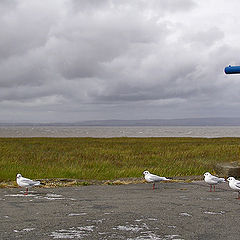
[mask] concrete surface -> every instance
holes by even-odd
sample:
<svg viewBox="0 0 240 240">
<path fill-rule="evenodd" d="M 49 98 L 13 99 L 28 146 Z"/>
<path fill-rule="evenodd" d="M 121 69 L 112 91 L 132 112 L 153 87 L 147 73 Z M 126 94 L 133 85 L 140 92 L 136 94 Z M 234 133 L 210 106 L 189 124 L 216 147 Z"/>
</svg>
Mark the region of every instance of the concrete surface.
<svg viewBox="0 0 240 240">
<path fill-rule="evenodd" d="M 112 186 L 89 186 L 54 188 L 50 189 L 44 188 L 34 188 L 28 196 L 23 195 L 24 189 L 0 189 L 0 239 L 32 239 L 36 240 L 41 239 L 133 239 L 137 240 L 146 239 L 163 240 L 176 239 L 217 239 L 240 240 L 240 229 L 238 223 L 240 214 L 240 200 L 236 200 L 237 194 L 229 188 L 227 182 L 217 186 L 216 192 L 209 192 L 209 187 L 202 181 L 188 183 L 159 183 L 153 192 L 151 184 L 136 184 Z"/>
</svg>

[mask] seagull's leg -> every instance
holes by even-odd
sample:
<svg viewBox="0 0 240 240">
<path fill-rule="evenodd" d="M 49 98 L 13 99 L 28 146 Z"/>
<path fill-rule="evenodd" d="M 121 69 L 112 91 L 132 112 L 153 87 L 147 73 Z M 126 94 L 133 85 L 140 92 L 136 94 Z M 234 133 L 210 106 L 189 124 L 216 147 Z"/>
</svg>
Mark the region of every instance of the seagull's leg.
<svg viewBox="0 0 240 240">
<path fill-rule="evenodd" d="M 155 188 L 155 181 L 153 184 L 153 191 Z"/>
<path fill-rule="evenodd" d="M 26 188 L 26 193 L 23 195 L 28 195 L 28 188 Z"/>
<path fill-rule="evenodd" d="M 236 198 L 240 200 L 240 192 L 238 192 L 238 198 Z"/>
<path fill-rule="evenodd" d="M 212 185 L 210 185 L 210 192 L 212 192 Z"/>
<path fill-rule="evenodd" d="M 214 186 L 214 193 L 215 191 L 215 184 Z"/>
</svg>

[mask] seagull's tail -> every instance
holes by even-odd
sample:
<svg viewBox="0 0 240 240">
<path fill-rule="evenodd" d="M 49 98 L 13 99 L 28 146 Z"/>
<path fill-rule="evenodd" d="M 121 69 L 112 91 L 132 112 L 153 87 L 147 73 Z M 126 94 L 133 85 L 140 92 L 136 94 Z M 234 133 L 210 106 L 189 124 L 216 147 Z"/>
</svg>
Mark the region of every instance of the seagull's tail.
<svg viewBox="0 0 240 240">
<path fill-rule="evenodd" d="M 34 184 L 34 186 L 38 186 L 42 184 L 41 183 L 40 181 L 35 181 Z"/>
<path fill-rule="evenodd" d="M 35 186 L 37 186 L 46 185 L 46 184 L 40 181 L 35 181 Z"/>
<path fill-rule="evenodd" d="M 162 180 L 166 181 L 173 180 L 170 178 L 163 177 L 165 178 Z"/>
<path fill-rule="evenodd" d="M 219 182 L 222 183 L 226 182 L 225 178 L 219 178 Z"/>
</svg>

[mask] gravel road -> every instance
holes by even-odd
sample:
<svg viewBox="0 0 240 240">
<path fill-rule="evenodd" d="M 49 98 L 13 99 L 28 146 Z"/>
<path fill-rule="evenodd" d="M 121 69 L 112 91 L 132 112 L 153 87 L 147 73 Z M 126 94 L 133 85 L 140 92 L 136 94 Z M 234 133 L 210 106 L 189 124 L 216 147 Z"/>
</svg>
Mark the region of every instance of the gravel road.
<svg viewBox="0 0 240 240">
<path fill-rule="evenodd" d="M 30 240 L 47 239 L 129 239 L 140 240 L 144 239 L 159 240 L 200 239 L 204 240 L 214 239 L 235 240 L 240 239 L 240 229 L 238 224 L 240 209 L 240 200 L 236 200 L 237 194 L 230 190 L 226 182 L 216 187 L 216 192 L 209 192 L 209 188 L 202 180 L 189 183 L 180 182 L 159 183 L 153 192 L 151 184 L 107 185 L 98 185 L 74 187 L 50 188 L 36 188 L 31 190 L 29 195 L 25 196 L 23 189 L 16 188 L 8 189 L 0 189 L 0 239 L 26 239 Z"/>
</svg>

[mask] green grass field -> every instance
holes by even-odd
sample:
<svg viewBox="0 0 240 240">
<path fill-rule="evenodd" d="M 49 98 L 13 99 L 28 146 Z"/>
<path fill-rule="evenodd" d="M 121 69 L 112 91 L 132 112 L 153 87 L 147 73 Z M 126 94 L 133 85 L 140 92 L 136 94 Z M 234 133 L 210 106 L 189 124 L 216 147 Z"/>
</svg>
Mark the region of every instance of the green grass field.
<svg viewBox="0 0 240 240">
<path fill-rule="evenodd" d="M 18 172 L 24 176 L 35 179 L 54 178 L 66 178 L 107 180 L 130 177 L 141 177 L 144 170 L 148 170 L 151 172 L 164 176 L 176 176 L 201 175 L 206 171 L 213 171 L 215 163 L 224 162 L 238 161 L 240 157 L 240 138 L 219 138 L 215 139 L 197 138 L 0 138 L 0 181 L 14 180 Z"/>
</svg>

